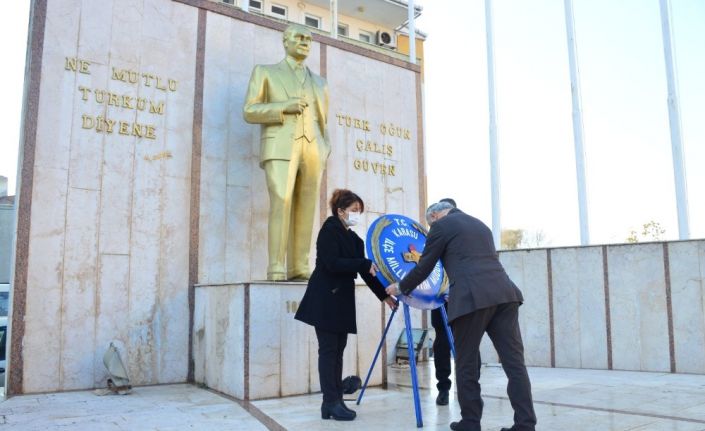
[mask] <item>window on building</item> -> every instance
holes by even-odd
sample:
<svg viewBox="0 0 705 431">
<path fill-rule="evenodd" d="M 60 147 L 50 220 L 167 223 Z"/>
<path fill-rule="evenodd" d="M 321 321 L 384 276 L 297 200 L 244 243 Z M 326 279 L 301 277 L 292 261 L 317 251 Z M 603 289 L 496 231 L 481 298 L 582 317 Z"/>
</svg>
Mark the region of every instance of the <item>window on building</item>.
<svg viewBox="0 0 705 431">
<path fill-rule="evenodd" d="M 310 26 L 316 28 L 321 28 L 321 18 L 312 15 L 306 14 L 305 15 L 305 25 Z"/>
<path fill-rule="evenodd" d="M 370 32 L 365 31 L 361 30 L 359 33 L 359 40 L 368 43 L 373 43 L 373 34 Z"/>
<path fill-rule="evenodd" d="M 349 32 L 348 25 L 339 23 L 337 29 L 337 31 L 338 35 L 343 36 L 348 36 Z"/>
<path fill-rule="evenodd" d="M 250 9 L 254 9 L 260 11 L 262 10 L 262 1 L 258 0 L 249 0 L 249 7 Z"/>
<path fill-rule="evenodd" d="M 270 9 L 272 14 L 283 18 L 287 18 L 288 12 L 287 7 L 282 5 L 272 4 Z"/>
<path fill-rule="evenodd" d="M 234 4 L 234 0 L 222 0 L 223 4 L 224 3 L 233 5 Z"/>
</svg>

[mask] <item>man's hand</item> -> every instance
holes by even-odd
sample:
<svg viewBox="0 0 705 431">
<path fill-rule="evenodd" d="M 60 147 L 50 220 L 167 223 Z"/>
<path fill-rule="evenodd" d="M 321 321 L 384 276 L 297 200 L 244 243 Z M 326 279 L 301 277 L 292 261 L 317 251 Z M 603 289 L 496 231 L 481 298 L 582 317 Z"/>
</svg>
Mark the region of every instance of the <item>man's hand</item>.
<svg viewBox="0 0 705 431">
<path fill-rule="evenodd" d="M 400 296 L 401 294 L 398 283 L 393 283 L 388 286 L 385 290 L 388 295 L 393 296 Z"/>
<path fill-rule="evenodd" d="M 284 114 L 300 114 L 303 112 L 304 108 L 308 106 L 308 104 L 306 100 L 302 98 L 298 97 L 294 97 L 289 99 L 284 109 Z"/>
<path fill-rule="evenodd" d="M 383 300 L 388 305 L 391 310 L 395 310 L 398 306 L 398 303 L 393 297 L 389 296 Z"/>
</svg>

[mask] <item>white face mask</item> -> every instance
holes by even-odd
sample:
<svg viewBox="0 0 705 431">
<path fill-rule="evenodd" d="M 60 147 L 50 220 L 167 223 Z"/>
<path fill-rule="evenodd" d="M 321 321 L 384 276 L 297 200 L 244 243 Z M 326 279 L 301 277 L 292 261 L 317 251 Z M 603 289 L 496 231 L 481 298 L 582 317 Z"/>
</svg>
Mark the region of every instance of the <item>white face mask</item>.
<svg viewBox="0 0 705 431">
<path fill-rule="evenodd" d="M 357 225 L 360 219 L 360 212 L 353 211 L 349 211 L 351 212 L 348 212 L 348 217 L 345 223 L 349 226 L 353 226 Z"/>
</svg>

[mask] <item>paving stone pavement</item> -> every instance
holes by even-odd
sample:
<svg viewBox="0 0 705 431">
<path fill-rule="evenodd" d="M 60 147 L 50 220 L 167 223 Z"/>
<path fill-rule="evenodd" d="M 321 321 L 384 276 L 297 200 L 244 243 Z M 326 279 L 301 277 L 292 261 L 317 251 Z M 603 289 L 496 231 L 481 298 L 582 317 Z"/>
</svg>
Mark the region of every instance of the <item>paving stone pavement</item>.
<svg viewBox="0 0 705 431">
<path fill-rule="evenodd" d="M 149 430 L 170 431 L 181 430 L 228 431 L 273 430 L 408 430 L 417 429 L 408 367 L 389 367 L 389 388 L 368 388 L 359 406 L 355 402 L 356 393 L 346 403 L 359 413 L 354 422 L 338 422 L 320 419 L 320 394 L 297 396 L 248 402 L 232 399 L 209 390 L 186 384 L 138 387 L 128 396 L 97 396 L 91 391 L 19 396 L 0 403 L 0 430 L 25 431 L 72 430 L 122 430 L 126 431 Z M 631 431 L 705 431 L 705 376 L 679 374 L 567 369 L 530 368 L 535 406 L 539 422 L 536 430 L 553 431 L 570 430 Z M 498 431 L 502 426 L 511 426 L 512 410 L 506 396 L 506 378 L 498 366 L 484 366 L 481 381 L 484 399 L 483 430 Z M 450 406 L 435 406 L 436 393 L 432 364 L 426 363 L 419 367 L 420 395 L 424 430 L 449 430 L 449 422 L 460 419 L 455 393 L 451 394 Z"/>
</svg>

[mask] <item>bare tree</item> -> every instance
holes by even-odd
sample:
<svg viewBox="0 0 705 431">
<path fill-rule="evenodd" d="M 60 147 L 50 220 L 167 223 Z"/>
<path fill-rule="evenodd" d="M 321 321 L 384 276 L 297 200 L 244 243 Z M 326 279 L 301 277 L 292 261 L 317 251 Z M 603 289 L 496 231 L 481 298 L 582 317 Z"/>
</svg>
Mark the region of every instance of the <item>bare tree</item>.
<svg viewBox="0 0 705 431">
<path fill-rule="evenodd" d="M 524 231 L 523 229 L 504 229 L 501 233 L 501 249 L 506 250 L 514 250 L 520 247 L 523 239 Z"/>
<path fill-rule="evenodd" d="M 666 231 L 659 222 L 652 220 L 642 225 L 642 229 L 640 233 L 634 230 L 632 230 L 626 240 L 629 243 L 637 243 L 641 241 L 661 241 Z"/>
<path fill-rule="evenodd" d="M 547 246 L 550 242 L 547 238 L 546 233 L 541 229 L 533 231 L 524 231 L 523 238 L 521 244 L 520 244 L 522 248 L 537 248 Z"/>
</svg>

